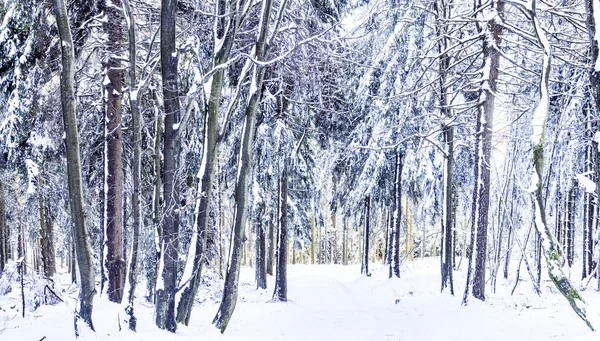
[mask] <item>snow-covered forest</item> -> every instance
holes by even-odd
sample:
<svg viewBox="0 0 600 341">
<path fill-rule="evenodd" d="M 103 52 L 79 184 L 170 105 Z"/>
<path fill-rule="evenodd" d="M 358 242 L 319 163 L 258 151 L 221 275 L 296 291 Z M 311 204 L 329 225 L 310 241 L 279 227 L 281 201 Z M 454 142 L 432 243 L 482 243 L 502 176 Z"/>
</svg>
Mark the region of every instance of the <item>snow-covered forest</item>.
<svg viewBox="0 0 600 341">
<path fill-rule="evenodd" d="M 0 0 L 0 340 L 104 339 L 109 340 L 341 340 L 580 340 L 595 339 L 600 326 L 600 133 L 600 0 L 75 0 Z"/>
</svg>

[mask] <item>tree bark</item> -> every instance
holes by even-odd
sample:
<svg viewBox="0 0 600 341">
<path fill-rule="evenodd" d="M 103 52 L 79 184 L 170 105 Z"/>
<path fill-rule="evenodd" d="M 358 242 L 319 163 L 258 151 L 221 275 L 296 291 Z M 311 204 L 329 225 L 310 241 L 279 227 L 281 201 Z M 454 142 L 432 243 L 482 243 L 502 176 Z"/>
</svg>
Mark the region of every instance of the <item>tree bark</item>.
<svg viewBox="0 0 600 341">
<path fill-rule="evenodd" d="M 255 273 L 255 277 L 257 285 L 257 288 L 266 289 L 267 287 L 266 259 L 266 243 L 265 230 L 262 218 L 264 208 L 260 207 L 257 214 L 256 229 L 256 241 L 255 248 L 256 256 Z"/>
<path fill-rule="evenodd" d="M 225 280 L 223 296 L 219 309 L 213 321 L 217 328 L 224 332 L 234 311 L 237 299 L 242 246 L 244 238 L 244 229 L 247 218 L 248 188 L 248 181 L 250 172 L 257 112 L 258 105 L 261 99 L 263 83 L 266 67 L 254 64 L 253 73 L 248 100 L 246 107 L 243 134 L 241 142 L 235 197 L 236 201 L 235 217 L 231 247 L 231 257 Z M 259 31 L 254 49 L 256 59 L 263 62 L 266 57 L 268 48 L 267 37 L 272 5 L 272 0 L 263 0 L 262 5 Z"/>
<path fill-rule="evenodd" d="M 74 89 L 74 69 L 75 59 L 73 47 L 73 41 L 64 0 L 54 0 L 54 13 L 61 43 L 61 60 L 62 68 L 60 76 L 60 88 L 65 136 L 68 183 L 71 213 L 73 224 L 74 240 L 79 278 L 79 305 L 76 312 L 75 325 L 75 333 L 79 335 L 77 320 L 81 318 L 89 328 L 94 330 L 92 319 L 93 299 L 95 294 L 94 267 L 91 252 L 86 233 L 81 170 L 78 133 L 76 115 L 76 101 Z"/>
<path fill-rule="evenodd" d="M 109 300 L 116 303 L 120 303 L 123 297 L 123 286 L 125 275 L 125 262 L 123 254 L 123 214 L 122 191 L 122 139 L 121 128 L 122 106 L 122 90 L 123 68 L 120 61 L 121 47 L 123 38 L 122 25 L 123 18 L 120 0 L 110 0 L 110 6 L 106 6 L 107 18 L 104 29 L 108 37 L 106 48 L 108 59 L 106 65 L 106 77 L 105 86 L 106 100 L 105 139 L 105 186 L 106 190 L 105 195 L 106 211 L 105 220 L 106 241 L 107 245 L 106 264 L 108 275 L 108 284 L 107 295 Z"/>
<path fill-rule="evenodd" d="M 463 304 L 467 304 L 467 297 L 471 284 L 473 297 L 485 301 L 485 275 L 487 251 L 487 237 L 490 191 L 490 169 L 492 142 L 492 125 L 495 106 L 495 95 L 497 91 L 497 82 L 499 73 L 500 53 L 499 48 L 503 26 L 493 19 L 488 24 L 492 41 L 483 40 L 484 69 L 489 70 L 488 78 L 482 81 L 486 83 L 481 92 L 481 96 L 484 100 L 477 114 L 477 128 L 476 147 L 477 153 L 475 165 L 475 185 L 473 194 L 471 240 L 467 281 L 463 298 Z M 505 1 L 496 1 L 494 10 L 498 16 L 502 16 L 504 9 Z M 473 269 L 473 256 L 476 260 Z"/>
<path fill-rule="evenodd" d="M 6 204 L 5 197 L 4 182 L 0 178 L 0 273 L 4 272 L 5 265 L 8 259 L 8 234 L 6 220 Z"/>
<path fill-rule="evenodd" d="M 283 301 L 287 301 L 287 273 L 288 251 L 287 245 L 288 243 L 288 229 L 287 225 L 288 215 L 287 205 L 288 187 L 288 180 L 285 174 L 280 178 L 280 192 L 279 196 L 280 208 L 280 218 L 278 226 L 276 257 L 276 275 L 275 288 L 273 296 L 273 300 Z"/>
<path fill-rule="evenodd" d="M 135 18 L 130 5 L 129 0 L 123 0 L 123 6 L 128 23 L 129 69 L 130 105 L 133 124 L 132 144 L 133 148 L 132 176 L 133 180 L 132 206 L 133 222 L 133 234 L 130 266 L 128 275 L 129 285 L 129 291 L 127 294 L 128 303 L 126 309 L 126 313 L 129 317 L 129 321 L 128 325 L 130 330 L 136 331 L 137 325 L 137 320 L 134 310 L 134 305 L 135 293 L 139 269 L 138 259 L 140 232 L 142 228 L 141 191 L 141 157 L 142 151 L 141 120 L 141 116 L 138 105 L 139 88 L 136 88 L 137 84 L 136 69 L 136 41 Z"/>
<path fill-rule="evenodd" d="M 274 225 L 273 221 L 274 217 L 272 212 L 268 224 L 269 224 L 268 239 L 269 241 L 267 265 L 267 274 L 273 276 L 274 273 L 273 270 L 275 259 L 276 246 L 276 242 L 275 238 L 276 238 Z"/>
<path fill-rule="evenodd" d="M 370 224 L 370 196 L 366 196 L 364 203 L 364 213 L 365 211 L 364 219 L 364 223 L 362 247 L 362 254 L 361 273 L 369 277 L 371 275 L 368 268 L 369 262 L 369 246 Z"/>
<path fill-rule="evenodd" d="M 157 295 L 155 312 L 156 317 L 155 322 L 158 327 L 174 333 L 176 329 L 175 306 L 175 297 L 177 289 L 177 280 L 179 249 L 179 219 L 180 191 L 177 179 L 178 163 L 181 147 L 179 141 L 180 123 L 180 107 L 178 93 L 178 52 L 176 48 L 176 24 L 177 2 L 170 0 L 161 0 L 161 36 L 160 47 L 164 105 L 165 114 L 164 123 L 164 190 L 164 209 L 163 228 L 161 242 L 163 248 L 162 257 L 163 270 L 161 275 L 163 287 L 157 287 Z"/>
<path fill-rule="evenodd" d="M 399 150 L 396 150 L 394 190 L 394 216 L 390 240 L 391 244 L 389 272 L 389 278 L 395 277 L 400 278 L 400 233 L 402 214 L 401 192 L 402 172 L 403 153 Z M 367 207 L 367 216 L 368 218 L 369 203 L 366 203 Z M 366 249 L 368 252 L 368 247 Z M 366 271 L 367 275 L 368 271 Z"/>
<path fill-rule="evenodd" d="M 544 53 L 542 69 L 542 77 L 540 81 L 541 97 L 539 106 L 534 114 L 534 124 L 542 124 L 542 132 L 536 137 L 534 126 L 534 135 L 532 135 L 532 144 L 535 170 L 537 174 L 537 181 L 531 185 L 535 185 L 535 225 L 539 234 L 547 265 L 549 276 L 557 288 L 568 301 L 574 311 L 587 325 L 593 331 L 600 324 L 599 318 L 586 303 L 578 292 L 572 285 L 563 272 L 560 251 L 555 238 L 546 222 L 545 204 L 542 194 L 542 187 L 544 155 L 544 138 L 546 119 L 548 115 L 549 97 L 549 83 L 551 59 L 550 45 L 536 15 L 536 5 L 535 0 L 532 3 L 531 16 L 537 38 L 543 48 Z"/>
</svg>

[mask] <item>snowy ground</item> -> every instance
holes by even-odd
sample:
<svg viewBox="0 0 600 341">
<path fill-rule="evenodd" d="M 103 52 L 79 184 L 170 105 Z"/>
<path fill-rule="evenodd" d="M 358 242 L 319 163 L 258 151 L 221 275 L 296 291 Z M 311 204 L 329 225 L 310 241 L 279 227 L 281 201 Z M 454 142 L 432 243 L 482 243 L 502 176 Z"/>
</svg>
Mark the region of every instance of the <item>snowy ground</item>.
<svg viewBox="0 0 600 341">
<path fill-rule="evenodd" d="M 268 303 L 272 293 L 273 278 L 269 277 L 269 289 L 255 290 L 253 269 L 244 267 L 241 277 L 240 297 L 234 314 L 226 332 L 222 335 L 210 324 L 219 304 L 213 298 L 220 298 L 221 283 L 215 283 L 200 294 L 207 298 L 203 304 L 195 306 L 189 328 L 181 325 L 176 335 L 157 329 L 153 324 L 153 308 L 141 302 L 137 308 L 139 332 L 118 331 L 117 314 L 122 309 L 107 302 L 105 298 L 96 298 L 94 317 L 97 333 L 87 333 L 80 339 L 85 340 L 288 340 L 316 341 L 321 340 L 393 340 L 397 341 L 414 340 L 576 340 L 580 341 L 596 339 L 598 335 L 590 332 L 582 321 L 572 312 L 565 299 L 547 282 L 542 285 L 543 297 L 536 296 L 527 282 L 520 283 L 514 296 L 510 296 L 511 282 L 498 283 L 497 294 L 489 294 L 486 303 L 471 299 L 467 307 L 460 305 L 464 284 L 464 275 L 462 271 L 455 274 L 456 297 L 439 293 L 439 259 L 426 259 L 408 263 L 403 267 L 402 279 L 388 280 L 386 267 L 374 264 L 371 278 L 359 276 L 359 266 L 321 265 L 314 266 L 294 265 L 289 267 L 288 274 L 290 303 Z M 26 311 L 26 318 L 21 317 L 19 287 L 14 285 L 12 293 L 0 298 L 0 340 L 69 340 L 74 339 L 72 310 L 76 303 L 73 298 L 54 306 L 41 306 L 34 311 Z M 582 293 L 592 306 L 600 307 L 600 295 L 591 289 Z M 60 293 L 66 298 L 76 296 L 75 288 Z"/>
</svg>

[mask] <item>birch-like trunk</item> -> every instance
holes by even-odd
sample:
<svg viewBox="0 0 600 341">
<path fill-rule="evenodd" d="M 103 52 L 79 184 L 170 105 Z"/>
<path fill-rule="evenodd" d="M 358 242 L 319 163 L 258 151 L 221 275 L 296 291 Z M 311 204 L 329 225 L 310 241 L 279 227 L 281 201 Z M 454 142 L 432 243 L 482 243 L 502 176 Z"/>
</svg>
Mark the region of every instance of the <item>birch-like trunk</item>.
<svg viewBox="0 0 600 341">
<path fill-rule="evenodd" d="M 534 199 L 535 211 L 535 225 L 541 240 L 541 244 L 547 264 L 548 274 L 558 290 L 563 294 L 575 312 L 586 324 L 592 331 L 600 326 L 600 316 L 588 305 L 563 272 L 560 248 L 546 221 L 545 203 L 542 194 L 542 185 L 544 161 L 544 140 L 546 119 L 548 115 L 549 101 L 549 83 L 551 64 L 551 47 L 536 15 L 536 1 L 532 0 L 530 13 L 537 38 L 544 51 L 540 85 L 541 97 L 532 122 L 533 132 L 531 140 L 533 149 L 533 159 L 536 176 L 532 177 L 532 185 L 535 185 Z"/>
<path fill-rule="evenodd" d="M 83 193 L 78 132 L 76 114 L 76 101 L 74 87 L 74 72 L 75 58 L 72 38 L 67 11 L 64 0 L 54 0 L 54 13 L 61 43 L 61 59 L 60 88 L 65 139 L 70 209 L 74 234 L 74 244 L 79 277 L 79 304 L 76 311 L 75 324 L 75 334 L 79 335 L 78 322 L 80 318 L 90 329 L 94 330 L 92 319 L 93 301 L 95 293 L 94 267 L 86 230 L 83 200 Z"/>
<path fill-rule="evenodd" d="M 249 196 L 248 183 L 250 173 L 256 120 L 258 105 L 261 99 L 263 83 L 266 67 L 254 64 L 249 96 L 245 111 L 245 117 L 239 156 L 238 175 L 236 183 L 235 198 L 236 205 L 230 256 L 230 261 L 226 274 L 222 301 L 213 322 L 217 328 L 224 332 L 235 309 L 238 293 L 239 275 L 241 266 L 242 249 L 244 237 L 244 229 L 247 219 L 247 209 Z M 260 24 L 256 43 L 254 49 L 257 61 L 265 61 L 267 54 L 267 38 L 272 6 L 272 0 L 263 0 L 262 4 Z"/>
</svg>

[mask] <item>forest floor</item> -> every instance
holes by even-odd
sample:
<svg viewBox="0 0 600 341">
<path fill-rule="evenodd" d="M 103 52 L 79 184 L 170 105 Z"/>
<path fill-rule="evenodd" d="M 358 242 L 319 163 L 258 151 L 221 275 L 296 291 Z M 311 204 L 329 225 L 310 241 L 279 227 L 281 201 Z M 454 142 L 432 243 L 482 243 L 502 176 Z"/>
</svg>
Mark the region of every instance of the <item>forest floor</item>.
<svg viewBox="0 0 600 341">
<path fill-rule="evenodd" d="M 372 265 L 372 277 L 360 276 L 360 265 L 289 265 L 288 270 L 288 294 L 290 301 L 286 303 L 270 303 L 274 279 L 269 275 L 268 290 L 255 290 L 253 268 L 243 268 L 241 276 L 240 295 L 236 309 L 225 334 L 221 335 L 211 324 L 220 299 L 221 283 L 217 278 L 198 295 L 202 302 L 194 308 L 189 328 L 181 325 L 175 335 L 158 329 L 153 325 L 153 307 L 142 302 L 135 308 L 138 315 L 138 333 L 129 332 L 125 325 L 122 332 L 118 330 L 118 314 L 123 315 L 121 307 L 109 303 L 104 296 L 95 299 L 94 318 L 96 333 L 85 332 L 81 340 L 223 340 L 268 340 L 313 341 L 356 340 L 360 341 L 485 340 L 591 340 L 597 338 L 572 311 L 567 302 L 554 288 L 549 280 L 542 283 L 542 296 L 535 295 L 528 281 L 521 281 L 513 296 L 509 295 L 515 280 L 498 281 L 496 293 L 489 293 L 485 303 L 471 298 L 467 307 L 461 305 L 466 264 L 455 275 L 455 296 L 439 292 L 439 258 L 430 258 L 404 263 L 401 279 L 387 280 L 388 268 L 381 265 Z M 34 310 L 34 302 L 28 298 L 25 319 L 21 315 L 20 286 L 15 281 L 12 292 L 0 297 L 0 341 L 38 340 L 59 341 L 74 339 L 73 322 L 73 309 L 77 293 L 75 288 L 61 282 L 68 282 L 68 274 L 57 276 L 57 290 L 67 302 L 52 306 L 42 305 Z M 600 294 L 589 288 L 582 293 L 592 306 L 600 307 Z M 523 270 L 520 276 L 528 276 Z"/>
</svg>

